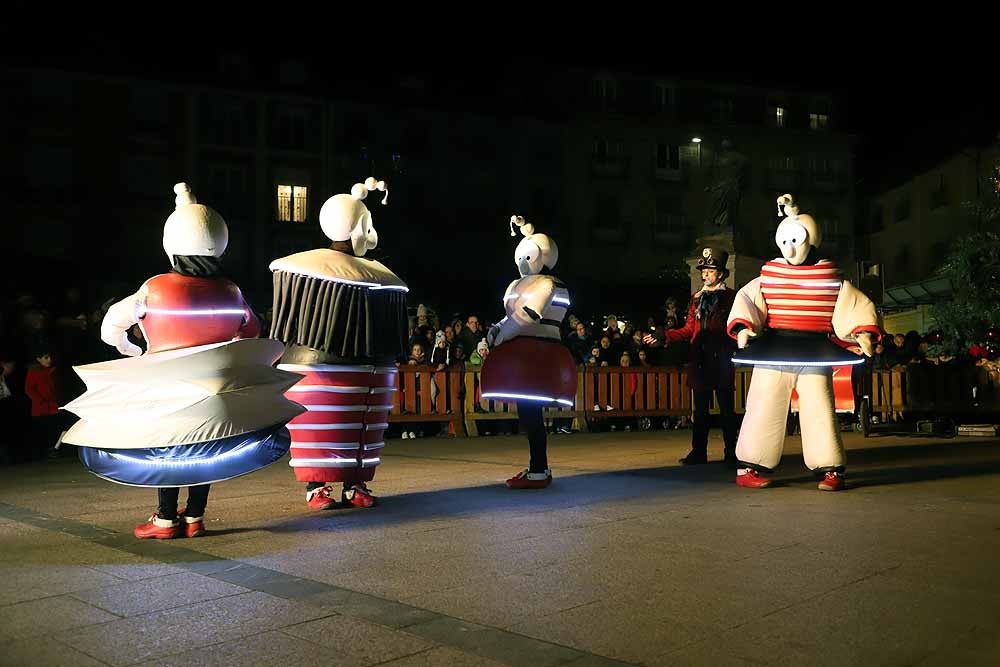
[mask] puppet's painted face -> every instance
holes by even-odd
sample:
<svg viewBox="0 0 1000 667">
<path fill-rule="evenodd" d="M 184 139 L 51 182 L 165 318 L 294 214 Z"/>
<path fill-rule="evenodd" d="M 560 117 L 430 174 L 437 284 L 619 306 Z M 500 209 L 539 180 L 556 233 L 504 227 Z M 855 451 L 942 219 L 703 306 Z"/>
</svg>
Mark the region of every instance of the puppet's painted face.
<svg viewBox="0 0 1000 667">
<path fill-rule="evenodd" d="M 791 265 L 800 265 L 805 261 L 810 249 L 810 242 L 809 235 L 805 227 L 792 219 L 788 219 L 779 224 L 775 237 L 775 241 L 783 256 Z"/>
</svg>

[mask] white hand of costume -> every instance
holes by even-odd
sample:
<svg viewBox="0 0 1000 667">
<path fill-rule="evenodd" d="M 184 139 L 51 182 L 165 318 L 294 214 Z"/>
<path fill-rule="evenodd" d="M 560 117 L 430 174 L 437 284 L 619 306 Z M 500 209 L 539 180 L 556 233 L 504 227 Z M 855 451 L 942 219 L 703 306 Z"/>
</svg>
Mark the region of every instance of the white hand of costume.
<svg viewBox="0 0 1000 667">
<path fill-rule="evenodd" d="M 746 348 L 751 338 L 756 337 L 757 334 L 751 329 L 749 327 L 742 329 L 738 332 L 737 337 L 738 348 L 742 349 Z"/>
<path fill-rule="evenodd" d="M 857 342 L 865 356 L 872 357 L 874 352 L 873 335 L 869 332 L 863 332 L 856 335 Z"/>
<path fill-rule="evenodd" d="M 116 347 L 120 353 L 126 356 L 140 356 L 143 352 L 142 348 L 129 341 L 127 332 L 122 334 L 122 339 Z"/>
<path fill-rule="evenodd" d="M 142 354 L 142 349 L 129 341 L 127 334 L 128 330 L 139 321 L 138 312 L 140 306 L 145 308 L 146 288 L 144 284 L 136 293 L 116 303 L 109 308 L 101 324 L 101 338 L 103 342 L 114 347 L 122 354 L 128 356 L 138 356 Z"/>
</svg>

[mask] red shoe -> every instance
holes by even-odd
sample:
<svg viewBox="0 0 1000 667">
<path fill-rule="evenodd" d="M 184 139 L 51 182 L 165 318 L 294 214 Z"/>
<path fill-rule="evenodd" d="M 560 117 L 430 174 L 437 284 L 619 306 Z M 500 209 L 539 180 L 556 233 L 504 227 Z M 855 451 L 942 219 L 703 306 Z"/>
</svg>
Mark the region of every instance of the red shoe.
<svg viewBox="0 0 1000 667">
<path fill-rule="evenodd" d="M 325 510 L 335 508 L 339 505 L 338 501 L 331 496 L 329 487 L 324 486 L 314 490 L 307 492 L 307 503 L 310 509 L 319 510 Z"/>
<path fill-rule="evenodd" d="M 161 519 L 154 513 L 149 519 L 147 523 L 136 526 L 133 532 L 134 536 L 139 539 L 173 539 L 181 536 L 182 532 L 182 528 L 179 521 L 175 520 L 171 523 Z M 157 522 L 168 523 L 168 525 L 158 525 Z"/>
<path fill-rule="evenodd" d="M 194 518 L 185 516 L 185 509 L 178 509 L 178 519 L 181 524 L 183 536 L 189 538 L 199 537 L 203 535 L 207 532 L 204 526 L 203 517 Z"/>
<path fill-rule="evenodd" d="M 354 484 L 350 489 L 345 489 L 343 493 L 344 501 L 356 507 L 363 508 L 368 508 L 376 505 L 377 499 L 371 492 L 364 483 Z"/>
<path fill-rule="evenodd" d="M 823 480 L 818 484 L 818 489 L 824 491 L 839 491 L 845 489 L 845 482 L 843 473 L 835 472 L 827 472 L 825 475 Z"/>
<path fill-rule="evenodd" d="M 771 480 L 762 476 L 756 469 L 745 469 L 745 472 L 738 472 L 736 479 L 736 485 L 747 488 L 765 488 L 771 485 Z"/>
<path fill-rule="evenodd" d="M 506 487 L 513 489 L 542 489 L 548 487 L 552 481 L 551 471 L 547 470 L 543 473 L 532 473 L 527 470 L 521 472 L 506 481 Z"/>
</svg>

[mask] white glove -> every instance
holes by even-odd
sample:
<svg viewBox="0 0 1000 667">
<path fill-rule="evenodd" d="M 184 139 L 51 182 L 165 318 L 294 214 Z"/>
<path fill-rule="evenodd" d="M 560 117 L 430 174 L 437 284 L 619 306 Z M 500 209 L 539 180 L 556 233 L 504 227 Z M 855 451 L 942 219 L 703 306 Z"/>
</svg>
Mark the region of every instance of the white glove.
<svg viewBox="0 0 1000 667">
<path fill-rule="evenodd" d="M 746 348 L 751 338 L 758 336 L 753 330 L 747 327 L 740 330 L 737 334 L 737 340 L 738 348 L 742 349 Z"/>
<path fill-rule="evenodd" d="M 127 332 L 122 334 L 120 342 L 116 347 L 120 353 L 126 356 L 140 356 L 143 352 L 142 348 L 129 341 Z"/>
<path fill-rule="evenodd" d="M 869 332 L 863 332 L 856 335 L 856 340 L 865 356 L 872 357 L 874 352 L 873 334 Z"/>
</svg>

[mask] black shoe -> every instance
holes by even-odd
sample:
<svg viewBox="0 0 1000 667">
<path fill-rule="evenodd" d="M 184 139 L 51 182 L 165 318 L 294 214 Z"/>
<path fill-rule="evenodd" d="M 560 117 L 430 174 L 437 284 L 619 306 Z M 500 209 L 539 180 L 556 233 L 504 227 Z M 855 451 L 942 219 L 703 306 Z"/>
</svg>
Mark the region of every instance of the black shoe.
<svg viewBox="0 0 1000 667">
<path fill-rule="evenodd" d="M 683 465 L 695 465 L 706 464 L 708 463 L 707 454 L 706 452 L 699 452 L 692 450 L 686 457 L 679 459 L 679 463 Z"/>
</svg>

